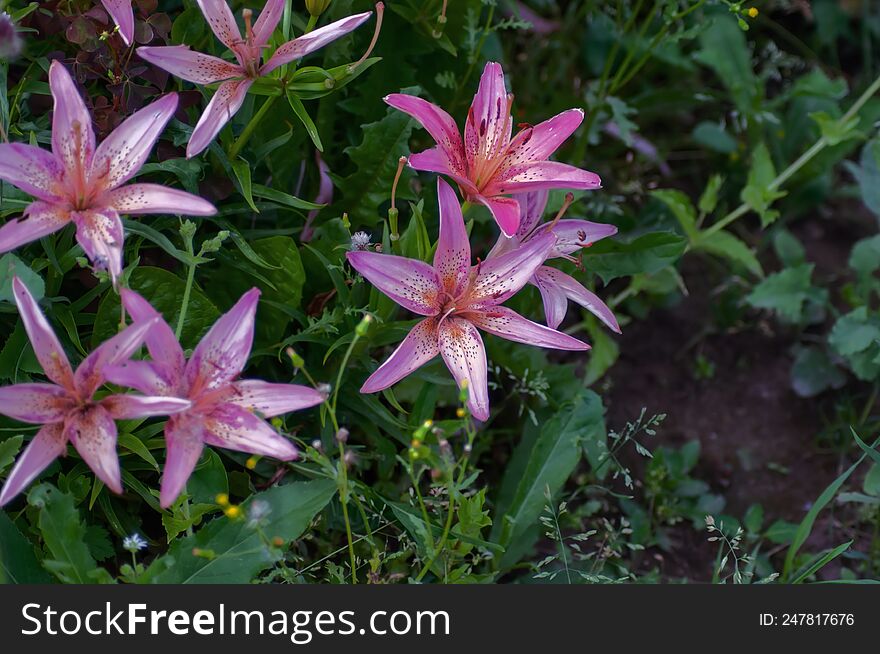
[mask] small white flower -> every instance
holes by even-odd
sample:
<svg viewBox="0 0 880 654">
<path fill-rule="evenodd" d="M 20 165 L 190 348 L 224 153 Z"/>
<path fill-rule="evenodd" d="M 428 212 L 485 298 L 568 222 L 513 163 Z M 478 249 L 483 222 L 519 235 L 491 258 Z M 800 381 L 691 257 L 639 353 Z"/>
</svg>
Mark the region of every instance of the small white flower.
<svg viewBox="0 0 880 654">
<path fill-rule="evenodd" d="M 145 548 L 147 544 L 146 540 L 139 534 L 135 533 L 129 536 L 128 536 L 123 539 L 123 549 L 133 553 Z"/>
<path fill-rule="evenodd" d="M 371 235 L 363 231 L 359 231 L 352 235 L 351 240 L 352 248 L 356 250 L 367 250 L 371 242 Z"/>
<path fill-rule="evenodd" d="M 248 518 L 248 525 L 250 528 L 254 528 L 260 525 L 271 512 L 271 508 L 267 501 L 255 500 L 250 505 L 247 512 Z"/>
</svg>

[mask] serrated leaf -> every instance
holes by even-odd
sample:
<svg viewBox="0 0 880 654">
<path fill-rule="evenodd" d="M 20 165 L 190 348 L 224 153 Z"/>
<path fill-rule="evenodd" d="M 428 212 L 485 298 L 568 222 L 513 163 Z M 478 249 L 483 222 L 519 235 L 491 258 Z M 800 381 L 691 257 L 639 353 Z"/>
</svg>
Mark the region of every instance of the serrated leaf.
<svg viewBox="0 0 880 654">
<path fill-rule="evenodd" d="M 753 250 L 737 237 L 727 231 L 718 231 L 706 236 L 700 236 L 694 245 L 694 250 L 701 250 L 727 259 L 742 266 L 757 277 L 763 277 L 763 269 Z"/>
<path fill-rule="evenodd" d="M 635 275 L 640 273 L 653 274 L 677 261 L 684 252 L 687 245 L 687 239 L 673 232 L 653 232 L 639 237 L 632 241 L 626 242 L 618 240 L 604 239 L 581 251 L 582 260 L 587 270 L 594 272 L 600 276 L 606 284 L 617 277 Z"/>
<path fill-rule="evenodd" d="M 802 320 L 803 307 L 811 288 L 811 280 L 813 268 L 813 264 L 804 264 L 792 268 L 788 268 L 769 276 L 756 286 L 746 298 L 747 303 L 756 308 L 769 309 L 775 311 L 782 319 L 792 323 L 798 323 Z"/>
<path fill-rule="evenodd" d="M 770 187 L 776 177 L 775 168 L 768 149 L 762 142 L 754 151 L 746 185 L 741 192 L 741 200 L 761 217 L 762 227 L 766 227 L 778 218 L 779 212 L 770 208 L 773 202 L 785 196 L 786 192 Z"/>
</svg>

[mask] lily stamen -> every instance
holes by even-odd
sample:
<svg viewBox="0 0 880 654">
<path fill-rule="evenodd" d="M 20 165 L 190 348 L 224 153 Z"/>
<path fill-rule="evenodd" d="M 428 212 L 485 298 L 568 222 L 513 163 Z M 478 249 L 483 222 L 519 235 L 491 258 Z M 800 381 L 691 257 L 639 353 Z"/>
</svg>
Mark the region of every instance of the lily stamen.
<svg viewBox="0 0 880 654">
<path fill-rule="evenodd" d="M 568 192 L 565 197 L 564 201 L 561 207 L 551 223 L 548 229 L 551 230 L 555 227 L 571 205 L 574 200 L 574 196 L 572 192 Z"/>
<path fill-rule="evenodd" d="M 359 60 L 349 66 L 348 70 L 350 73 L 357 69 L 369 56 L 377 43 L 383 21 L 384 9 L 384 2 L 378 2 L 375 6 L 377 18 L 376 25 L 373 36 L 367 50 Z"/>
</svg>

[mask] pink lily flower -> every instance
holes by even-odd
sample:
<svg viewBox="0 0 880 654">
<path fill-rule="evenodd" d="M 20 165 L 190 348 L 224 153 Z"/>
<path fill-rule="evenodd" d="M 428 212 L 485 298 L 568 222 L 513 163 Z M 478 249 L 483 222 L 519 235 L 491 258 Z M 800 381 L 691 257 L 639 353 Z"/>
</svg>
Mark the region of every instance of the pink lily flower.
<svg viewBox="0 0 880 654">
<path fill-rule="evenodd" d="M 460 388 L 467 384 L 469 410 L 479 420 L 489 419 L 489 406 L 486 352 L 477 328 L 512 341 L 549 348 L 584 351 L 590 348 L 588 344 L 565 334 L 533 322 L 500 305 L 523 287 L 551 252 L 556 240 L 554 233 L 545 232 L 520 247 L 471 267 L 471 251 L 460 205 L 453 189 L 443 179 L 437 179 L 440 213 L 440 233 L 433 266 L 418 260 L 368 251 L 350 251 L 346 256 L 353 267 L 382 292 L 401 306 L 426 317 L 414 327 L 396 350 L 363 384 L 361 393 L 373 393 L 389 387 L 440 354 Z"/>
<path fill-rule="evenodd" d="M 131 0 L 101 0 L 102 4 L 118 28 L 119 33 L 126 45 L 130 46 L 134 40 L 135 20 Z"/>
<path fill-rule="evenodd" d="M 244 9 L 245 35 L 243 39 L 232 13 L 225 0 L 196 0 L 217 39 L 233 52 L 238 64 L 192 50 L 187 46 L 138 47 L 138 54 L 147 61 L 186 81 L 201 85 L 222 82 L 202 115 L 193 132 L 187 148 L 187 158 L 200 154 L 241 107 L 249 89 L 255 81 L 283 65 L 299 59 L 354 30 L 368 19 L 372 11 L 350 16 L 309 32 L 280 46 L 266 62 L 261 64 L 264 52 L 283 12 L 285 0 L 268 0 L 255 24 L 251 24 L 252 10 Z"/>
<path fill-rule="evenodd" d="M 94 398 L 96 392 L 105 382 L 106 368 L 130 357 L 140 346 L 149 330 L 154 328 L 153 321 L 136 322 L 102 344 L 89 355 L 74 372 L 60 343 L 37 303 L 22 282 L 16 277 L 13 281 L 14 298 L 37 358 L 46 375 L 54 383 L 23 383 L 0 388 L 0 413 L 19 421 L 43 425 L 15 464 L 0 494 L 0 506 L 5 505 L 32 481 L 59 456 L 65 456 L 69 441 L 99 479 L 117 494 L 122 492 L 120 467 L 116 451 L 117 429 L 114 420 L 167 415 L 188 408 L 191 403 L 177 398 L 160 396 L 110 395 L 98 400 Z"/>
<path fill-rule="evenodd" d="M 49 81 L 55 104 L 52 131 L 52 153 L 23 143 L 0 143 L 0 177 L 36 198 L 25 210 L 23 219 L 10 220 L 0 228 L 0 254 L 59 230 L 71 222 L 75 224 L 77 241 L 95 266 L 107 269 L 114 281 L 122 271 L 122 250 L 124 235 L 119 213 L 138 214 L 160 213 L 205 216 L 217 213 L 212 204 L 194 195 L 158 184 L 139 183 L 126 185 L 146 161 L 153 145 L 176 109 L 177 95 L 169 94 L 135 113 L 121 124 L 97 147 L 90 117 L 70 75 L 57 59 L 50 66 Z"/>
<path fill-rule="evenodd" d="M 546 259 L 563 258 L 574 261 L 573 254 L 584 247 L 588 247 L 596 241 L 617 234 L 617 228 L 612 225 L 573 219 L 561 219 L 539 225 L 548 201 L 548 194 L 545 190 L 519 195 L 516 199 L 520 203 L 523 219 L 516 234 L 510 238 L 501 235 L 487 257 L 487 261 L 521 247 L 551 230 L 558 239 Z M 528 282 L 537 287 L 542 297 L 547 325 L 555 330 L 565 318 L 569 299 L 589 311 L 614 332 L 621 333 L 619 325 L 613 313 L 605 303 L 571 276 L 554 268 L 542 264 Z"/>
<path fill-rule="evenodd" d="M 332 202 L 334 189 L 329 167 L 316 149 L 315 157 L 319 175 L 319 189 L 313 201 L 316 204 L 329 204 Z M 309 212 L 300 236 L 301 242 L 306 243 L 312 239 L 314 234 L 313 222 L 319 213 L 321 209 L 314 209 Z"/>
<path fill-rule="evenodd" d="M 412 116 L 427 130 L 437 143 L 436 147 L 410 156 L 409 163 L 414 169 L 447 175 L 458 184 L 466 200 L 486 206 L 506 236 L 514 236 L 520 224 L 520 207 L 515 200 L 504 195 L 543 189 L 565 188 L 579 190 L 595 189 L 601 186 L 601 179 L 594 173 L 548 159 L 577 128 L 583 120 L 584 112 L 580 109 L 571 109 L 535 126 L 526 126 L 511 140 L 513 95 L 506 92 L 503 71 L 500 64 L 491 62 L 486 65 L 468 114 L 462 139 L 454 120 L 445 110 L 418 97 L 402 94 L 391 94 L 385 98 L 386 103 Z"/>
<path fill-rule="evenodd" d="M 254 337 L 254 320 L 260 291 L 256 287 L 243 295 L 233 308 L 218 319 L 194 350 L 188 362 L 171 328 L 147 301 L 133 291 L 122 289 L 121 296 L 124 307 L 136 323 L 148 321 L 152 324 L 144 340 L 153 361 L 127 361 L 107 369 L 107 377 L 117 384 L 131 387 L 147 394 L 169 395 L 189 400 L 190 408 L 171 417 L 165 427 L 167 452 L 160 490 L 160 503 L 163 508 L 170 506 L 179 496 L 199 459 L 205 444 L 276 458 L 285 461 L 295 459 L 298 453 L 295 446 L 255 413 L 268 418 L 320 404 L 325 398 L 323 394 L 309 387 L 256 380 L 236 380 L 248 360 Z"/>
</svg>

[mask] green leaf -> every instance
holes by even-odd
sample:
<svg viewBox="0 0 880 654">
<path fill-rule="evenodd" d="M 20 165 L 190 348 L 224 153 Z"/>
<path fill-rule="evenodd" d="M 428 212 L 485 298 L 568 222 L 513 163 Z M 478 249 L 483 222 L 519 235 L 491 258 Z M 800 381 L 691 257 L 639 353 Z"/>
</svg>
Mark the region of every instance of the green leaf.
<svg viewBox="0 0 880 654">
<path fill-rule="evenodd" d="M 25 584 L 47 584 L 53 582 L 52 578 L 40 564 L 37 559 L 34 545 L 24 537 L 5 512 L 0 511 L 0 583 Z"/>
<path fill-rule="evenodd" d="M 694 249 L 698 251 L 704 251 L 727 259 L 734 263 L 741 265 L 751 273 L 758 277 L 763 277 L 763 269 L 753 250 L 737 237 L 730 233 L 722 230 L 698 238 L 694 245 Z"/>
<path fill-rule="evenodd" d="M 130 287 L 144 297 L 155 309 L 161 313 L 172 328 L 176 327 L 181 307 L 181 299 L 184 292 L 185 282 L 169 271 L 153 267 L 143 266 L 135 269 L 130 276 L 129 283 Z M 220 311 L 195 284 L 191 291 L 189 305 L 181 336 L 181 341 L 185 348 L 192 347 L 220 315 Z M 114 293 L 107 293 L 99 306 L 92 338 L 92 348 L 115 334 L 119 322 L 120 310 L 119 297 Z"/>
<path fill-rule="evenodd" d="M 847 161 L 843 163 L 858 182 L 863 203 L 880 219 L 880 139 L 874 139 L 865 144 L 861 152 L 859 165 L 857 167 L 853 162 Z"/>
<path fill-rule="evenodd" d="M 290 105 L 294 112 L 305 128 L 310 138 L 318 151 L 323 152 L 323 146 L 316 126 L 299 97 L 295 93 L 288 91 L 286 95 Z"/>
<path fill-rule="evenodd" d="M 707 215 L 713 212 L 717 205 L 719 192 L 724 181 L 724 177 L 719 174 L 713 174 L 708 181 L 700 198 L 698 204 L 698 208 L 702 215 Z"/>
<path fill-rule="evenodd" d="M 813 397 L 830 388 L 840 388 L 846 383 L 846 377 L 841 369 L 834 364 L 824 349 L 813 346 L 808 346 L 798 350 L 790 375 L 792 388 L 799 397 Z"/>
<path fill-rule="evenodd" d="M 867 307 L 862 306 L 839 318 L 832 329 L 829 339 L 829 344 L 841 355 L 847 357 L 866 349 L 880 340 L 880 326 L 875 318 L 867 314 Z"/>
<path fill-rule="evenodd" d="M 220 517 L 211 521 L 192 536 L 174 541 L 166 554 L 154 561 L 139 580 L 143 583 L 193 584 L 198 583 L 224 584 L 249 583 L 260 573 L 281 558 L 283 551 L 267 546 L 255 528 L 249 527 L 247 519 L 236 520 Z M 337 486 L 334 480 L 318 480 L 307 482 L 298 482 L 276 487 L 254 495 L 241 507 L 245 516 L 257 501 L 264 503 L 268 512 L 261 530 L 269 538 L 279 538 L 288 543 L 299 537 L 308 527 L 312 520 L 329 502 L 336 493 Z M 194 556 L 193 549 L 212 552 L 213 556 Z"/>
<path fill-rule="evenodd" d="M 745 298 L 747 303 L 755 308 L 768 309 L 775 311 L 780 318 L 791 323 L 801 322 L 803 306 L 808 297 L 811 287 L 811 278 L 814 264 L 803 264 L 792 268 L 788 268 L 769 276 L 755 287 L 751 293 Z"/>
<path fill-rule="evenodd" d="M 859 119 L 859 115 L 854 115 L 844 122 L 842 119 L 834 118 L 824 111 L 819 111 L 808 114 L 819 125 L 822 136 L 831 147 L 847 140 L 864 136 L 857 129 Z"/>
<path fill-rule="evenodd" d="M 352 225 L 376 223 L 378 209 L 389 197 L 399 158 L 409 154 L 408 141 L 415 122 L 405 113 L 389 108 L 383 118 L 378 121 L 360 126 L 364 137 L 359 145 L 347 147 L 345 151 L 357 167 L 357 171 L 344 179 L 339 186 L 343 191 L 343 202 L 348 209 Z M 406 168 L 398 188 L 398 197 L 410 199 L 407 181 L 411 173 Z M 401 91 L 411 95 L 416 95 L 418 88 L 408 88 Z"/>
<path fill-rule="evenodd" d="M 112 583 L 112 579 L 107 571 L 98 567 L 86 543 L 86 528 L 74 503 L 73 496 L 62 492 L 50 484 L 44 483 L 30 489 L 27 497 L 29 505 L 38 509 L 37 525 L 52 559 L 43 560 L 43 565 L 63 583 Z"/>
<path fill-rule="evenodd" d="M 664 203 L 671 211 L 681 226 L 686 235 L 692 242 L 698 235 L 698 230 L 696 226 L 696 212 L 689 197 L 681 191 L 673 189 L 659 189 L 651 192 L 651 195 Z"/>
<path fill-rule="evenodd" d="M 643 273 L 652 274 L 670 265 L 679 259 L 684 252 L 687 245 L 687 239 L 672 232 L 654 232 L 641 236 L 630 242 L 608 239 L 604 239 L 581 251 L 585 267 L 599 275 L 606 284 L 615 278 Z"/>
<path fill-rule="evenodd" d="M 752 115 L 761 95 L 761 88 L 752 66 L 752 57 L 742 30 L 738 27 L 737 22 L 729 17 L 716 15 L 709 26 L 700 35 L 701 50 L 696 54 L 696 59 L 713 70 L 730 92 L 739 111 L 745 115 Z"/>
<path fill-rule="evenodd" d="M 16 456 L 20 450 L 24 439 L 23 435 L 17 435 L 6 439 L 0 443 L 0 472 L 2 472 L 13 463 Z"/>
<path fill-rule="evenodd" d="M 792 584 L 797 584 L 801 583 L 847 550 L 851 546 L 853 541 L 851 540 L 832 549 L 818 555 L 805 565 L 801 572 L 796 573 L 794 577 L 789 583 Z"/>
<path fill-rule="evenodd" d="M 287 193 L 259 184 L 252 184 L 252 192 L 254 196 L 267 200 L 286 207 L 305 210 L 319 209 L 323 207 L 323 204 L 318 204 L 301 199 Z"/>
<path fill-rule="evenodd" d="M 762 227 L 766 227 L 778 218 L 779 212 L 770 208 L 774 201 L 785 196 L 786 192 L 769 188 L 776 178 L 776 172 L 769 151 L 763 142 L 753 151 L 751 167 L 749 171 L 747 183 L 741 193 L 741 200 L 761 217 Z"/>
<path fill-rule="evenodd" d="M 501 519 L 496 522 L 492 540 L 499 542 L 506 550 L 501 560 L 501 568 L 505 569 L 516 562 L 519 558 L 533 543 L 532 531 L 546 503 L 545 492 L 548 487 L 552 496 L 558 493 L 579 462 L 582 448 L 588 445 L 587 440 L 595 440 L 594 447 L 598 453 L 600 440 L 605 436 L 601 400 L 594 392 L 582 389 L 573 401 L 560 408 L 543 426 L 537 439 L 530 449 L 527 465 L 515 485 L 516 489 L 509 506 L 503 511 Z"/>
<path fill-rule="evenodd" d="M 638 127 L 636 123 L 630 120 L 629 116 L 637 113 L 636 109 L 632 108 L 619 98 L 609 96 L 606 101 L 611 109 L 612 113 L 611 119 L 619 130 L 621 139 L 626 145 L 631 147 L 633 143 L 633 133 L 637 131 Z"/>
<path fill-rule="evenodd" d="M 876 235 L 858 241 L 853 247 L 848 263 L 849 267 L 863 277 L 867 277 L 873 274 L 876 270 L 880 269 L 880 235 Z"/>
<path fill-rule="evenodd" d="M 10 252 L 0 257 L 0 301 L 14 302 L 12 288 L 13 278 L 17 276 L 34 297 L 38 301 L 44 297 L 45 291 L 45 285 L 41 277 L 15 255 Z"/>
<path fill-rule="evenodd" d="M 774 250 L 784 267 L 794 267 L 801 264 L 806 263 L 806 253 L 800 241 L 786 229 L 781 228 L 776 230 L 773 239 L 773 244 Z"/>
<path fill-rule="evenodd" d="M 880 497 L 880 462 L 875 462 L 869 470 L 863 481 L 863 489 L 866 494 L 878 497 Z"/>
<path fill-rule="evenodd" d="M 730 154 L 736 151 L 737 147 L 737 141 L 726 131 L 724 127 L 716 123 L 707 121 L 703 121 L 696 126 L 692 133 L 692 138 L 699 144 L 709 149 L 722 154 Z"/>
<path fill-rule="evenodd" d="M 260 213 L 254 202 L 252 189 L 251 168 L 250 163 L 240 156 L 234 161 L 230 162 L 231 167 L 235 175 L 235 179 L 238 189 L 246 201 L 253 211 Z"/>
</svg>

